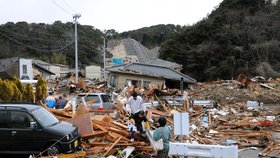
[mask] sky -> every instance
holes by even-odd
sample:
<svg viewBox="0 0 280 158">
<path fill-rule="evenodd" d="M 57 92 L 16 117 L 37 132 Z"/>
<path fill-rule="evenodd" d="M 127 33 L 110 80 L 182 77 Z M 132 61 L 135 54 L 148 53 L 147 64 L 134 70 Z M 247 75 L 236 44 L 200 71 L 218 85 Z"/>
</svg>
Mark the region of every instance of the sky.
<svg viewBox="0 0 280 158">
<path fill-rule="evenodd" d="M 222 0 L 0 0 L 0 24 L 4 24 L 8 22 L 15 22 L 24 21 L 30 23 L 42 23 L 51 24 L 58 20 L 64 23 L 73 21 L 73 15 L 80 14 L 81 16 L 78 20 L 79 24 L 92 26 L 102 31 L 106 30 L 113 29 L 120 33 L 124 31 L 135 30 L 144 27 L 148 27 L 160 24 L 171 24 L 184 26 L 185 25 L 192 25 L 206 17 L 214 8 L 218 7 Z"/>
</svg>

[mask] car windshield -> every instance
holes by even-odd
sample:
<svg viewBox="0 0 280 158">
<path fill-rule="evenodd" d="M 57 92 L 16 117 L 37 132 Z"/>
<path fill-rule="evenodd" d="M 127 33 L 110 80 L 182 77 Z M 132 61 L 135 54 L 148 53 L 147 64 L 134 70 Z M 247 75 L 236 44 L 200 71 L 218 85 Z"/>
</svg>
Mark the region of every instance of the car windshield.
<svg viewBox="0 0 280 158">
<path fill-rule="evenodd" d="M 41 126 L 49 126 L 57 123 L 60 121 L 57 118 L 45 109 L 43 108 L 38 108 L 33 111 L 32 112 L 32 113 L 37 120 L 43 125 Z"/>
<path fill-rule="evenodd" d="M 107 102 L 111 102 L 110 97 L 109 95 L 101 95 L 102 100 L 104 103 Z"/>
<path fill-rule="evenodd" d="M 93 100 L 97 100 L 93 103 L 100 103 L 100 101 L 98 95 L 87 95 L 86 98 L 85 95 L 80 95 L 76 98 L 78 99 L 82 98 L 80 97 L 85 97 L 85 100 L 87 102 Z"/>
</svg>

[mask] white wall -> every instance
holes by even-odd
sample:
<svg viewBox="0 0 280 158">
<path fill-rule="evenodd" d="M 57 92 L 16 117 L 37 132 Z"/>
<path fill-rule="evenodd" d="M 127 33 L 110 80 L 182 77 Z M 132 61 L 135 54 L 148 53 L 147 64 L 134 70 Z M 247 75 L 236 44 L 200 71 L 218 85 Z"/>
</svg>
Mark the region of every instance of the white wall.
<svg viewBox="0 0 280 158">
<path fill-rule="evenodd" d="M 92 65 L 90 66 L 86 66 L 85 70 L 85 74 L 86 78 L 91 79 L 96 78 L 101 79 L 101 77 L 102 71 L 100 66 Z"/>
<path fill-rule="evenodd" d="M 32 59 L 26 59 L 20 58 L 19 61 L 19 77 L 20 79 L 23 75 L 27 75 L 31 81 L 32 79 L 33 81 L 33 70 L 32 63 Z M 23 68 L 25 64 L 27 67 L 27 72 L 25 73 L 23 72 Z"/>
<path fill-rule="evenodd" d="M 53 79 L 57 77 L 62 77 L 60 75 L 61 71 L 60 73 L 60 68 L 61 67 L 52 65 L 50 66 L 49 67 L 49 71 L 53 72 L 54 74 L 55 72 L 55 75 L 51 75 L 52 80 Z"/>
</svg>

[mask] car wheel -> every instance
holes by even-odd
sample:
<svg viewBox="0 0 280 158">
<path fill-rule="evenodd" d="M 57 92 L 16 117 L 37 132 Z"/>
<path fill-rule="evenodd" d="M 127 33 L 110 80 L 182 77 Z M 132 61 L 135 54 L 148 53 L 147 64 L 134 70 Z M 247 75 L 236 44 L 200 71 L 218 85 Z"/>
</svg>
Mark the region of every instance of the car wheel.
<svg viewBox="0 0 280 158">
<path fill-rule="evenodd" d="M 46 149 L 46 155 L 49 156 L 54 156 L 59 154 L 60 152 L 60 147 L 59 146 L 55 144 L 56 145 L 53 145 Z"/>
</svg>

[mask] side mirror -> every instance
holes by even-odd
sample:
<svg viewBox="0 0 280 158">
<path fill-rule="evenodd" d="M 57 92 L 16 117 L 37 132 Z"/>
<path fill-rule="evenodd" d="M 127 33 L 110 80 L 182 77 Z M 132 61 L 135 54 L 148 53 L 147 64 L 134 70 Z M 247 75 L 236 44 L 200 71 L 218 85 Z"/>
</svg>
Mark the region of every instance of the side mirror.
<svg viewBox="0 0 280 158">
<path fill-rule="evenodd" d="M 31 123 L 30 121 L 30 127 L 33 129 L 37 129 L 37 122 L 32 121 Z"/>
</svg>

